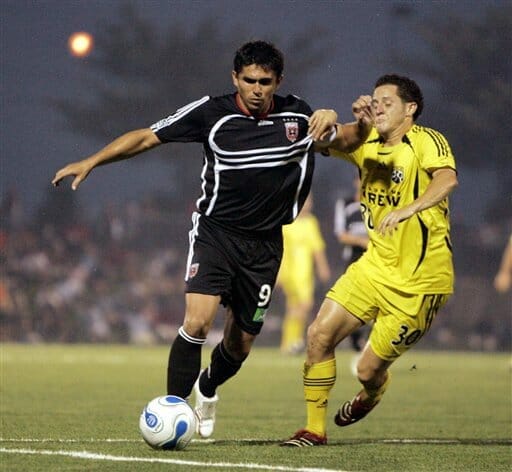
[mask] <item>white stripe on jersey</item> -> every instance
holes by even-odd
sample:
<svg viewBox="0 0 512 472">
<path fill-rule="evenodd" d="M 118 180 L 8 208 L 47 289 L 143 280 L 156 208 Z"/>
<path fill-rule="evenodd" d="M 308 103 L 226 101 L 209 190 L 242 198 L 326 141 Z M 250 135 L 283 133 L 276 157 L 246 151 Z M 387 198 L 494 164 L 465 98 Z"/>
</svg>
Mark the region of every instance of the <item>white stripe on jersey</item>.
<svg viewBox="0 0 512 472">
<path fill-rule="evenodd" d="M 267 152 L 250 157 L 232 158 L 227 159 L 223 158 L 229 154 L 225 152 L 220 153 L 216 152 L 215 153 L 216 158 L 227 165 L 234 164 L 234 167 L 237 167 L 236 163 L 243 163 L 255 161 L 265 161 L 274 160 L 278 161 L 284 158 L 290 158 L 296 155 L 304 153 L 309 147 L 312 141 L 312 138 L 305 138 L 299 142 L 294 143 L 292 146 L 282 147 L 278 150 L 284 149 L 286 152 L 278 152 L 270 154 Z M 259 152 L 272 150 L 266 147 L 265 149 L 259 150 Z"/>
<path fill-rule="evenodd" d="M 188 253 L 186 266 L 185 281 L 187 281 L 189 277 L 189 273 L 194 253 L 194 243 L 196 238 L 198 234 L 198 230 L 200 215 L 198 212 L 193 212 L 192 217 L 192 224 L 193 222 L 192 228 L 189 232 L 189 249 Z"/>
<path fill-rule="evenodd" d="M 161 129 L 166 127 L 177 121 L 194 109 L 206 102 L 212 98 L 209 96 L 205 96 L 200 99 L 190 103 L 180 108 L 173 114 L 166 117 L 151 125 L 150 128 L 153 132 L 157 132 Z"/>
<path fill-rule="evenodd" d="M 231 165 L 222 161 L 222 160 L 217 158 L 214 168 L 216 171 L 231 170 L 241 170 L 249 168 L 263 168 L 276 167 L 286 165 L 293 162 L 298 162 L 302 160 L 307 153 L 307 149 L 295 157 L 283 160 L 274 160 L 267 162 L 262 162 L 259 160 L 268 156 L 261 156 L 257 162 L 238 165 Z"/>
<path fill-rule="evenodd" d="M 218 197 L 218 191 L 220 183 L 220 172 L 227 170 L 240 170 L 250 168 L 266 168 L 283 166 L 292 163 L 299 163 L 301 170 L 300 180 L 297 189 L 293 211 L 294 220 L 298 213 L 298 198 L 304 182 L 309 158 L 308 151 L 314 142 L 309 134 L 300 141 L 284 146 L 238 151 L 226 151 L 220 148 L 214 141 L 214 137 L 219 128 L 228 121 L 237 118 L 255 120 L 255 118 L 239 114 L 233 114 L 224 117 L 218 121 L 209 133 L 208 141 L 214 156 L 214 165 L 213 169 L 214 181 L 211 198 L 205 216 L 211 215 Z M 270 120 L 286 116 L 301 118 L 308 121 L 309 117 L 303 114 L 288 112 L 269 115 L 266 119 Z M 204 178 L 208 163 L 205 162 L 202 175 L 202 182 L 203 194 L 196 202 L 198 206 L 206 197 L 206 183 Z M 238 158 L 225 159 L 229 156 L 241 156 Z"/>
<path fill-rule="evenodd" d="M 223 124 L 232 119 L 237 118 L 247 119 L 254 121 L 255 117 L 238 114 L 231 115 L 228 115 L 219 120 L 211 130 L 208 139 L 209 144 L 213 152 L 218 155 L 233 156 L 237 155 L 242 156 L 251 156 L 261 154 L 265 154 L 283 152 L 285 153 L 292 149 L 305 145 L 312 141 L 311 136 L 307 135 L 304 139 L 289 146 L 278 146 L 270 148 L 263 148 L 251 150 L 235 151 L 229 151 L 223 150 L 215 143 L 214 138 L 217 131 Z M 291 116 L 304 119 L 308 122 L 309 118 L 307 115 L 287 112 L 273 115 L 268 115 L 267 119 L 277 118 L 285 116 Z"/>
<path fill-rule="evenodd" d="M 305 157 L 299 164 L 301 168 L 301 175 L 299 184 L 297 187 L 297 191 L 295 196 L 295 200 L 293 210 L 293 221 L 298 215 L 299 210 L 298 207 L 298 201 L 300 192 L 301 192 L 304 181 L 306 174 L 309 157 L 307 150 L 306 149 Z M 308 146 L 308 150 L 314 142 L 310 141 Z"/>
<path fill-rule="evenodd" d="M 200 202 L 206 198 L 206 179 L 205 177 L 207 172 L 208 166 L 208 162 L 205 156 L 203 167 L 200 178 L 201 180 L 201 188 L 202 192 L 200 197 L 196 200 L 196 208 L 200 208 Z"/>
</svg>

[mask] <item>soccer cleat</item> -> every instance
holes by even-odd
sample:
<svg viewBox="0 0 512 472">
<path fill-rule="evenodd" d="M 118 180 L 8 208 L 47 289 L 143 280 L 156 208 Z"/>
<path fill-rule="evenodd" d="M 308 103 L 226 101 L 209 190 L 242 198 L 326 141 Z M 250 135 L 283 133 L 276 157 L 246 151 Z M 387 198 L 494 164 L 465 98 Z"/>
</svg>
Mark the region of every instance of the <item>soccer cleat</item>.
<svg viewBox="0 0 512 472">
<path fill-rule="evenodd" d="M 360 391 L 354 398 L 353 400 L 345 402 L 340 408 L 334 418 L 335 424 L 341 427 L 350 425 L 364 418 L 379 402 L 377 402 L 370 406 L 365 406 L 362 402 L 360 397 L 361 393 Z"/>
<path fill-rule="evenodd" d="M 211 397 L 206 397 L 200 392 L 199 385 L 199 377 L 194 385 L 195 399 L 195 408 L 194 410 L 196 418 L 196 432 L 203 438 L 207 438 L 211 436 L 214 429 L 215 421 L 216 405 L 218 401 L 218 395 Z"/>
<path fill-rule="evenodd" d="M 305 429 L 301 429 L 294 434 L 291 438 L 281 443 L 280 445 L 286 447 L 306 447 L 326 445 L 327 443 L 327 436 L 320 436 Z"/>
</svg>

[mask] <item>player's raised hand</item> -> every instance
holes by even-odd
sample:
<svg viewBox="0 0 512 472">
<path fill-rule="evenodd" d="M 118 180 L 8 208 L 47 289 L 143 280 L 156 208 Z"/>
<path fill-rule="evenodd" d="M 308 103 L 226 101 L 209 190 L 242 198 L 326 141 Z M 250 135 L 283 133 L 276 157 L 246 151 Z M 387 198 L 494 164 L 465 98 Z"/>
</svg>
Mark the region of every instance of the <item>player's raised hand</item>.
<svg viewBox="0 0 512 472">
<path fill-rule="evenodd" d="M 319 141 L 324 139 L 333 132 L 338 116 L 335 110 L 319 109 L 314 112 L 311 116 L 309 120 L 309 124 L 308 133 L 312 137 L 314 141 Z"/>
<path fill-rule="evenodd" d="M 373 118 L 371 105 L 372 101 L 372 97 L 368 95 L 363 95 L 356 99 L 352 105 L 352 111 L 355 118 L 358 122 L 367 125 L 373 125 Z"/>
<path fill-rule="evenodd" d="M 58 171 L 52 181 L 53 186 L 58 186 L 61 181 L 65 178 L 69 176 L 74 176 L 74 180 L 72 181 L 71 188 L 74 190 L 76 190 L 82 181 L 86 179 L 93 167 L 87 160 L 71 163 L 66 166 Z"/>
</svg>

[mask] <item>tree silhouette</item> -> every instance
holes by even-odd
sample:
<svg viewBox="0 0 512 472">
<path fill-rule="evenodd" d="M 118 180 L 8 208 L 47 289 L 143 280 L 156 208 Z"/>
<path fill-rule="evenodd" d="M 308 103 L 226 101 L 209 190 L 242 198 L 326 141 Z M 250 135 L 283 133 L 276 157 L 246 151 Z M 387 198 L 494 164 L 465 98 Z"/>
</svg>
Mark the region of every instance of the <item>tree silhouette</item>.
<svg viewBox="0 0 512 472">
<path fill-rule="evenodd" d="M 494 173 L 495 191 L 487 206 L 486 219 L 493 222 L 510 220 L 512 216 L 511 194 L 512 182 L 512 136 L 510 132 L 512 128 L 512 3 L 506 2 L 498 6 L 488 6 L 484 14 L 469 20 L 456 13 L 441 12 L 430 18 L 419 18 L 415 16 L 414 4 L 396 3 L 390 11 L 394 21 L 402 21 L 410 26 L 410 34 L 419 35 L 426 47 L 408 54 L 401 50 L 392 54 L 391 61 L 409 74 L 431 80 L 438 88 L 435 101 L 428 104 L 424 113 L 424 121 L 433 123 L 447 135 L 457 157 L 459 168 L 467 167 L 479 171 L 484 169 Z"/>
<path fill-rule="evenodd" d="M 450 129 L 450 142 L 464 153 L 464 164 L 476 168 L 492 168 L 500 172 L 512 166 L 511 151 L 512 140 L 510 132 L 512 121 L 512 38 L 512 3 L 506 1 L 500 7 L 490 6 L 483 15 L 471 20 L 454 13 L 421 19 L 414 17 L 414 6 L 398 4 L 392 8 L 391 13 L 395 19 L 410 22 L 412 34 L 418 35 L 427 45 L 424 51 L 415 50 L 413 55 L 395 56 L 391 59 L 404 69 L 431 80 L 437 85 L 439 91 L 437 103 L 429 104 L 424 114 L 431 115 L 439 128 Z"/>
<path fill-rule="evenodd" d="M 204 21 L 194 29 L 190 25 L 170 24 L 167 31 L 160 32 L 130 3 L 122 5 L 117 19 L 104 24 L 103 29 L 96 37 L 96 53 L 84 61 L 83 80 L 84 86 L 95 96 L 94 100 L 82 101 L 78 98 L 56 99 L 50 103 L 62 113 L 69 130 L 107 142 L 128 130 L 144 127 L 173 112 L 179 107 L 204 95 L 219 95 L 232 91 L 230 74 L 234 52 L 244 42 L 251 39 L 242 28 L 230 30 L 228 40 L 221 32 L 220 26 L 213 20 Z M 180 198 L 196 199 L 197 187 L 189 183 L 198 180 L 201 166 L 200 151 L 189 145 L 172 144 L 172 150 L 168 146 L 152 151 L 168 159 L 170 183 Z M 324 62 L 327 56 L 326 48 L 322 47 L 323 29 L 316 27 L 316 42 L 308 41 L 306 35 L 282 42 L 280 37 L 271 38 L 279 47 L 299 51 L 292 64 L 285 63 L 286 82 L 284 89 L 290 89 L 303 81 L 304 71 Z M 187 159 L 169 159 L 170 153 Z"/>
</svg>

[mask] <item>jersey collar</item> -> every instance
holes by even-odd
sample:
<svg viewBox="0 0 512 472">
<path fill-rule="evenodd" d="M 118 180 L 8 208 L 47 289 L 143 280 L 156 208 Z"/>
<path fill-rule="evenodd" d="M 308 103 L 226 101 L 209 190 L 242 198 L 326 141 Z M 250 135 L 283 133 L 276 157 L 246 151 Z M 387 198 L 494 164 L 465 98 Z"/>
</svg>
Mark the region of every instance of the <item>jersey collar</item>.
<svg viewBox="0 0 512 472">
<path fill-rule="evenodd" d="M 251 117 L 253 117 L 259 120 L 264 119 L 273 111 L 274 107 L 274 100 L 272 97 L 272 101 L 270 106 L 267 112 L 263 114 L 257 115 L 253 115 L 246 107 L 243 103 L 240 97 L 238 92 L 235 93 L 235 98 L 236 104 L 237 106 L 244 115 Z"/>
</svg>

